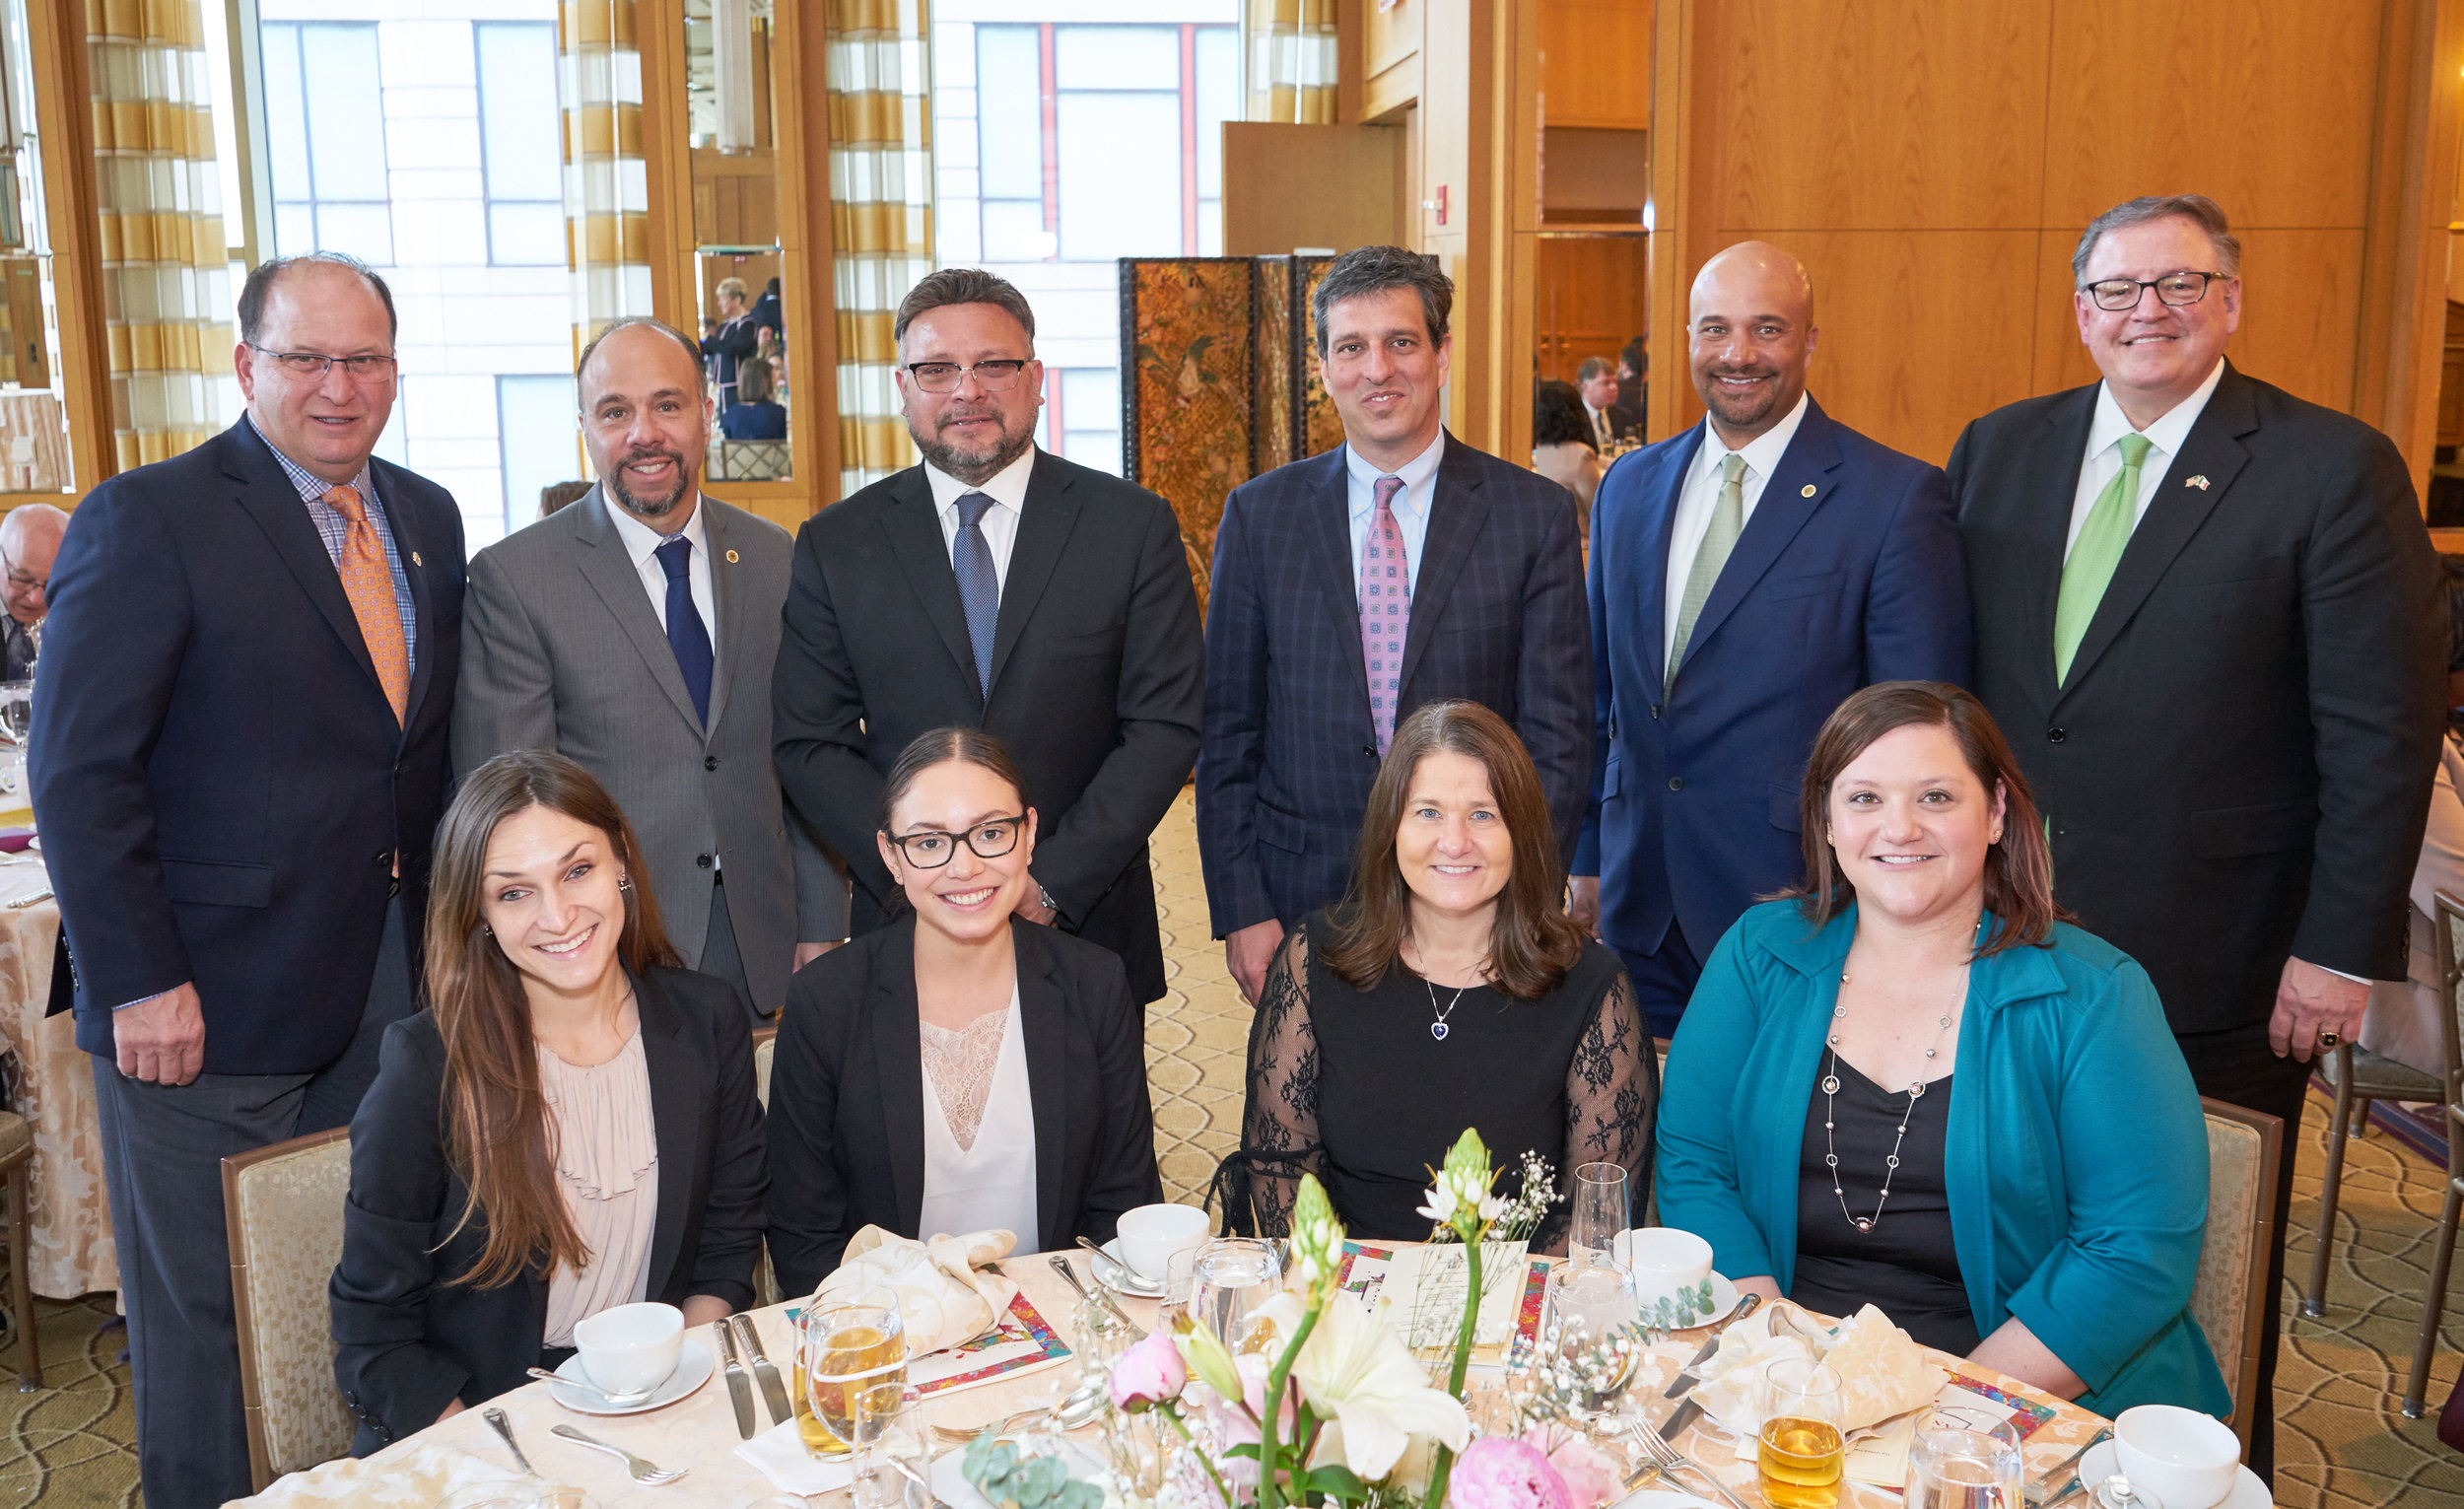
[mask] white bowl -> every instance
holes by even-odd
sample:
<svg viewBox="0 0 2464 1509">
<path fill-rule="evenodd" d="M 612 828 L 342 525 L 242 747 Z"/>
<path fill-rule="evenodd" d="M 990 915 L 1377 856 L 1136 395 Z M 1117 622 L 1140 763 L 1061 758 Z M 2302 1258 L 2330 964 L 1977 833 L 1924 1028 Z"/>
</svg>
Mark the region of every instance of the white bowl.
<svg viewBox="0 0 2464 1509">
<path fill-rule="evenodd" d="M 1194 1250 L 1203 1245 L 1210 1235 L 1211 1219 L 1204 1209 L 1172 1203 L 1157 1203 L 1138 1206 L 1121 1215 L 1116 1226 L 1122 1258 L 1140 1275 L 1160 1283 L 1165 1277 L 1169 1259 L 1177 1252 Z"/>
<path fill-rule="evenodd" d="M 607 1393 L 620 1395 L 654 1389 L 676 1369 L 683 1340 L 683 1318 L 680 1309 L 663 1303 L 644 1302 L 615 1307 L 584 1319 L 575 1327 L 575 1340 L 582 1367 L 591 1383 Z"/>
<path fill-rule="evenodd" d="M 2233 1490 L 2241 1448 L 2231 1429 L 2213 1416 L 2185 1407 L 2151 1404 L 2124 1410 L 2114 1421 L 2117 1466 L 2134 1483 L 2147 1485 L 2166 1509 L 2212 1509 Z"/>
<path fill-rule="evenodd" d="M 1677 1228 L 1636 1228 L 1617 1235 L 1612 1244 L 1613 1255 L 1631 1269 L 1636 1298 L 1646 1305 L 1703 1281 L 1711 1272 L 1713 1253 L 1710 1243 L 1696 1235 Z"/>
</svg>

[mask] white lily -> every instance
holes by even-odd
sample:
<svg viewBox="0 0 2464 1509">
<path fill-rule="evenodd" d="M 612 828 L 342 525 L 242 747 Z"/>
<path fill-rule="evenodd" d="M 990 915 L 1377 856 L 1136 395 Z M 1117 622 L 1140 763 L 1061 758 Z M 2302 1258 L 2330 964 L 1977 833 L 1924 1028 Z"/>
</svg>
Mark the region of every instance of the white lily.
<svg viewBox="0 0 2464 1509">
<path fill-rule="evenodd" d="M 1376 1481 L 1391 1473 L 1414 1436 L 1431 1438 L 1459 1451 L 1470 1438 L 1470 1423 L 1461 1401 L 1428 1383 L 1428 1376 L 1390 1328 L 1374 1320 L 1355 1293 L 1339 1289 L 1329 1299 L 1291 1370 L 1311 1410 L 1330 1422 L 1317 1454 L 1322 1458 L 1336 1454 L 1364 1481 Z M 1303 1316 L 1301 1297 L 1286 1290 L 1256 1313 L 1283 1338 L 1295 1334 Z"/>
</svg>

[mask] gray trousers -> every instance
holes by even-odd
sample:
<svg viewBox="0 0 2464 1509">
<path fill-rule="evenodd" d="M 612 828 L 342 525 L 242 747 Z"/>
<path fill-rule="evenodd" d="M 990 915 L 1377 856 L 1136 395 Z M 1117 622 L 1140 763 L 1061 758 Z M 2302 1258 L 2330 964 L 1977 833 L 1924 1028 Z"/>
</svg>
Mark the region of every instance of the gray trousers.
<svg viewBox="0 0 2464 1509">
<path fill-rule="evenodd" d="M 715 876 L 713 882 L 710 919 L 704 944 L 695 967 L 699 972 L 729 983 L 737 989 L 750 1009 L 756 1024 L 765 1024 L 770 1020 L 753 1001 L 728 911 L 724 880 Z"/>
<path fill-rule="evenodd" d="M 147 1509 L 206 1509 L 253 1491 L 244 1424 L 221 1170 L 222 1158 L 347 1124 L 376 1073 L 383 1031 L 413 1009 L 399 897 L 390 903 L 370 995 L 357 1031 L 340 1059 L 315 1074 L 205 1074 L 179 1087 L 128 1079 L 107 1056 L 94 1059 L 103 1159 L 133 1364 L 137 1444 Z"/>
</svg>

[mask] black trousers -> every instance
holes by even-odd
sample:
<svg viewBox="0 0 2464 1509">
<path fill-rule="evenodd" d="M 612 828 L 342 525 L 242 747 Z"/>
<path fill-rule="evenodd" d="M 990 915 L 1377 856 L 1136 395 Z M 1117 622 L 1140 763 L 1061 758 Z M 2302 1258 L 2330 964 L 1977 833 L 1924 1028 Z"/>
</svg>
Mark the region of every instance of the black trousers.
<svg viewBox="0 0 2464 1509">
<path fill-rule="evenodd" d="M 203 1074 L 185 1086 L 129 1080 L 106 1056 L 93 1059 L 106 1183 L 131 1348 L 138 1451 L 144 1497 L 149 1509 L 206 1509 L 251 1492 L 221 1172 L 222 1158 L 347 1123 L 376 1074 L 383 1031 L 413 1009 L 399 897 L 391 902 L 370 995 L 353 1041 L 333 1063 L 312 1074 Z"/>
</svg>

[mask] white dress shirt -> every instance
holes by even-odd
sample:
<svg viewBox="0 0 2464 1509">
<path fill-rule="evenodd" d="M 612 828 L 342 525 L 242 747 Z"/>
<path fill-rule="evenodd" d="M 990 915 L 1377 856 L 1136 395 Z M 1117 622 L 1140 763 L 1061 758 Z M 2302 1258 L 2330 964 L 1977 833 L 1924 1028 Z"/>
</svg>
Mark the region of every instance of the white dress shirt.
<svg viewBox="0 0 2464 1509">
<path fill-rule="evenodd" d="M 993 501 L 979 521 L 994 566 L 996 586 L 1004 585 L 1038 447 L 1032 446 L 980 487 L 971 486 L 943 472 L 928 461 L 923 463 L 945 543 L 944 559 L 954 559 L 956 539 L 961 523 L 956 502 L 967 494 L 981 492 Z"/>
<path fill-rule="evenodd" d="M 2150 442 L 2150 449 L 2143 462 L 2133 517 L 2134 530 L 2221 379 L 2225 364 L 2222 357 L 2203 384 L 2187 398 L 2140 432 L 2133 426 L 2112 395 L 2109 384 L 2100 383 L 2066 538 L 2065 561 L 2084 526 L 2095 501 L 2123 465 L 2117 442 L 2125 435 L 2139 433 Z"/>
<path fill-rule="evenodd" d="M 666 624 L 667 577 L 654 551 L 671 536 L 659 532 L 631 514 L 602 494 L 602 500 L 647 592 L 656 620 L 664 631 Z M 690 515 L 680 531 L 690 544 L 687 580 L 694 604 L 712 641 L 715 684 L 723 652 L 719 637 L 702 501 L 697 494 Z"/>
<path fill-rule="evenodd" d="M 1614 443 L 1613 427 L 1604 409 L 1591 405 L 1588 400 L 1584 400 L 1584 406 L 1595 439 L 1603 449 Z"/>
<path fill-rule="evenodd" d="M 1349 447 L 1345 447 L 1351 579 L 1357 595 L 1360 566 L 1375 509 L 1375 484 L 1382 476 L 1398 476 L 1405 484 L 1390 504 L 1403 539 L 1408 586 L 1416 590 L 1429 517 L 1434 499 L 1434 479 L 1443 451 L 1445 437 L 1443 430 L 1425 450 L 1393 472 L 1382 472 Z"/>
<path fill-rule="evenodd" d="M 1707 416 L 1703 422 L 1704 437 L 1680 490 L 1671 535 L 1665 580 L 1663 654 L 1675 638 L 1686 582 L 1715 511 L 1725 459 L 1731 452 L 1745 458 L 1741 527 L 1750 520 L 1764 487 L 1784 455 L 1808 411 L 1810 396 L 1802 393 L 1797 404 L 1779 424 L 1733 452 Z"/>
</svg>

